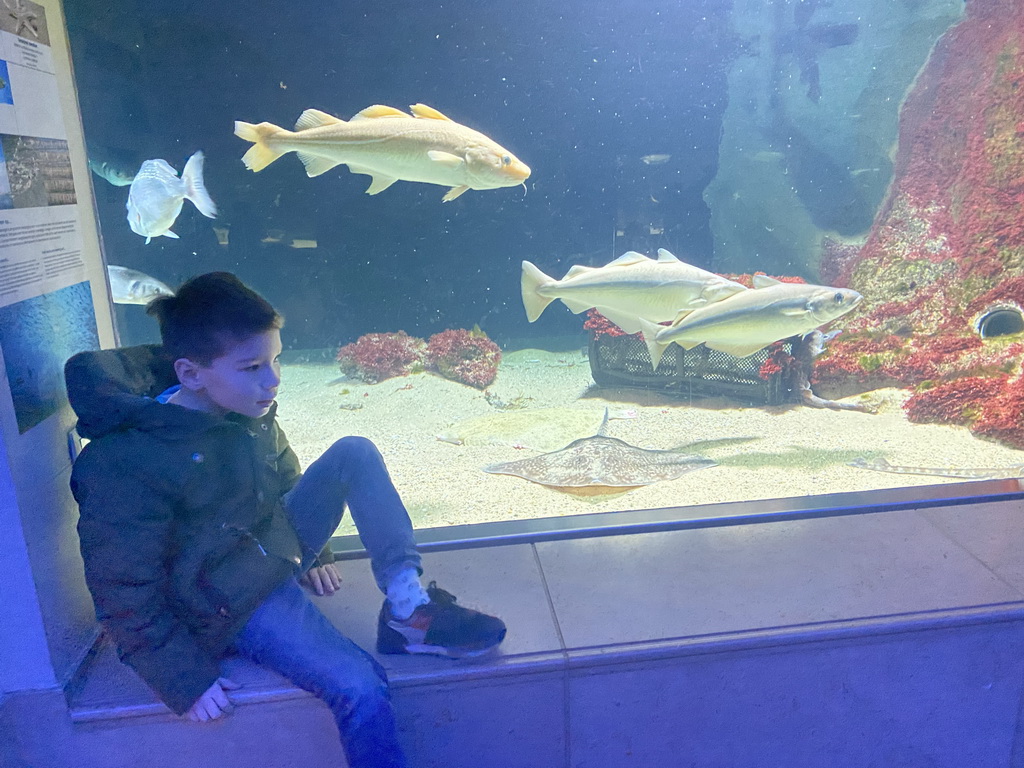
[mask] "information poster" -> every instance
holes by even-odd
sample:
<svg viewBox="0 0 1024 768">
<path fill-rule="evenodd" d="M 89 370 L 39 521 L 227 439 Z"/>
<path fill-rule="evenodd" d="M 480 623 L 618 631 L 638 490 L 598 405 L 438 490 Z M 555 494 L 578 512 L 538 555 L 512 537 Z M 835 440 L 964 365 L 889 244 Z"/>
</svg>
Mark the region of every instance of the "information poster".
<svg viewBox="0 0 1024 768">
<path fill-rule="evenodd" d="M 62 367 L 69 354 L 100 346 L 83 251 L 82 212 L 76 190 L 65 117 L 46 7 L 28 0 L 0 0 L 0 346 L 20 433 L 35 425 L 64 405 Z M 83 210 L 91 216 L 91 201 L 87 200 Z M 63 23 L 51 5 L 57 25 Z"/>
</svg>

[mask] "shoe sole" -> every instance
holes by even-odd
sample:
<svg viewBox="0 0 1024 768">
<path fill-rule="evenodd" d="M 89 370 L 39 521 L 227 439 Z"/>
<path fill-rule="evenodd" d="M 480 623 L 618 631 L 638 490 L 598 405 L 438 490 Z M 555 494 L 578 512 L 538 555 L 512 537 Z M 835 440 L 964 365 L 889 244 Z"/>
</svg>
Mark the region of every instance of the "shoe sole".
<svg viewBox="0 0 1024 768">
<path fill-rule="evenodd" d="M 435 655 L 453 659 L 472 658 L 479 657 L 487 654 L 497 648 L 498 643 L 479 649 L 464 649 L 448 648 L 440 646 L 421 644 L 409 644 L 404 647 L 403 652 L 407 654 L 412 654 Z"/>
</svg>

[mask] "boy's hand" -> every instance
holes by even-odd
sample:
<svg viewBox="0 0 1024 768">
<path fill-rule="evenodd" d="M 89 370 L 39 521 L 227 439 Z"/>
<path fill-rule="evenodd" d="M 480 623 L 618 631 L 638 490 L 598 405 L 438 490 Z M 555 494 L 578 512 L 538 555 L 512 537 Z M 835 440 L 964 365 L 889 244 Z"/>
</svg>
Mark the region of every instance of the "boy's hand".
<svg viewBox="0 0 1024 768">
<path fill-rule="evenodd" d="M 341 579 L 335 565 L 333 563 L 321 566 L 316 566 L 308 570 L 301 580 L 301 582 L 309 587 L 318 595 L 330 595 L 340 588 L 341 583 Z"/>
<path fill-rule="evenodd" d="M 217 719 L 233 710 L 233 706 L 227 697 L 225 691 L 238 689 L 240 685 L 227 678 L 219 677 L 192 706 L 187 714 L 190 720 L 197 722 Z"/>
</svg>

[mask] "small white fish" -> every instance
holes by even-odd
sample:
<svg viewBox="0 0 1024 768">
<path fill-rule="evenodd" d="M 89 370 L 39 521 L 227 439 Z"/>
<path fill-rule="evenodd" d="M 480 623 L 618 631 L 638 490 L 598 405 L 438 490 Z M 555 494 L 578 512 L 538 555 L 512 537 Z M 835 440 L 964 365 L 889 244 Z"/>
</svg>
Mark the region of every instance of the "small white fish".
<svg viewBox="0 0 1024 768">
<path fill-rule="evenodd" d="M 671 158 L 671 154 L 649 154 L 643 156 L 640 158 L 642 162 L 648 165 L 661 165 L 667 163 Z"/>
<path fill-rule="evenodd" d="M 174 168 L 161 158 L 143 162 L 130 187 L 127 205 L 128 221 L 133 232 L 145 237 L 147 245 L 153 237 L 164 236 L 178 239 L 177 235 L 170 230 L 181 210 L 184 199 L 189 199 L 204 216 L 215 218 L 217 214 L 216 207 L 205 188 L 203 178 L 204 154 L 200 150 L 189 158 L 180 178 Z"/>
<path fill-rule="evenodd" d="M 115 186 L 127 186 L 131 184 L 136 175 L 126 168 L 117 164 L 110 162 L 98 162 L 92 159 L 88 159 L 88 165 L 90 169 L 94 174 Z"/>
<path fill-rule="evenodd" d="M 668 345 L 676 342 L 687 350 L 702 343 L 709 348 L 740 357 L 745 357 L 776 341 L 811 331 L 849 312 L 861 301 L 862 296 L 854 290 L 807 284 L 783 283 L 763 275 L 754 275 L 754 289 L 735 294 L 719 302 L 695 310 L 680 317 L 673 325 L 666 327 L 642 320 L 643 334 L 655 369 Z"/>
<path fill-rule="evenodd" d="M 372 180 L 366 194 L 377 194 L 400 180 L 436 184 L 450 187 L 442 201 L 453 200 L 469 189 L 484 190 L 521 185 L 530 176 L 530 169 L 511 153 L 483 134 L 452 120 L 429 106 L 418 104 L 411 106 L 412 115 L 384 105 L 372 105 L 346 121 L 315 109 L 308 109 L 301 114 L 292 132 L 265 121 L 256 125 L 239 121 L 235 123 L 235 135 L 254 144 L 241 159 L 248 169 L 258 172 L 287 152 L 295 151 L 310 177 L 318 176 L 340 164 L 347 164 L 351 172 L 370 175 Z"/>
<path fill-rule="evenodd" d="M 140 271 L 116 265 L 108 265 L 107 270 L 114 304 L 146 305 L 155 298 L 162 295 L 173 296 L 174 292 L 164 283 Z"/>
<path fill-rule="evenodd" d="M 561 281 L 550 277 L 527 260 L 522 265 L 521 292 L 528 319 L 533 323 L 551 301 L 559 299 L 575 314 L 594 308 L 629 334 L 641 331 L 640 319 L 658 323 L 676 319 L 680 311 L 691 310 L 719 301 L 746 289 L 743 285 L 683 262 L 665 249 L 659 249 L 657 261 L 632 251 L 599 268 L 574 265 Z"/>
</svg>

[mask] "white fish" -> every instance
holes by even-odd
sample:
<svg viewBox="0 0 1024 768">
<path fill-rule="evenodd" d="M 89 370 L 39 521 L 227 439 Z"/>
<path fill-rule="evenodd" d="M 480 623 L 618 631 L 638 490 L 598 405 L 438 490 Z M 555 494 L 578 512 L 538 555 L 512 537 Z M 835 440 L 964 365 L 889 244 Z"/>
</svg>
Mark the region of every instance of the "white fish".
<svg viewBox="0 0 1024 768">
<path fill-rule="evenodd" d="M 643 156 L 640 158 L 642 162 L 648 165 L 661 165 L 667 163 L 671 158 L 671 154 L 649 154 Z"/>
<path fill-rule="evenodd" d="M 92 159 L 88 159 L 88 166 L 93 173 L 114 186 L 129 186 L 134 179 L 134 173 L 124 167 L 112 162 L 107 161 L 99 162 Z"/>
<path fill-rule="evenodd" d="M 783 283 L 763 275 L 754 275 L 755 288 L 729 297 L 720 302 L 698 309 L 679 318 L 672 326 L 664 327 L 642 320 L 644 337 L 655 369 L 666 347 L 673 342 L 690 349 L 702 343 L 708 347 L 739 357 L 745 357 L 776 341 L 811 331 L 852 310 L 863 298 L 854 290 L 815 285 Z"/>
<path fill-rule="evenodd" d="M 114 304 L 146 305 L 155 298 L 162 295 L 173 296 L 174 292 L 164 283 L 140 271 L 116 265 L 108 265 L 107 270 Z"/>
<path fill-rule="evenodd" d="M 180 178 L 174 168 L 161 158 L 143 162 L 130 187 L 127 205 L 128 221 L 133 232 L 145 237 L 147 245 L 153 237 L 163 236 L 177 238 L 170 230 L 181 210 L 184 199 L 189 199 L 204 216 L 215 218 L 217 214 L 216 207 L 205 188 L 203 178 L 204 154 L 200 151 L 192 155 L 187 162 Z"/>
<path fill-rule="evenodd" d="M 575 314 L 593 307 L 629 334 L 641 331 L 641 319 L 656 323 L 669 321 L 678 317 L 680 311 L 691 310 L 719 301 L 747 289 L 742 285 L 681 261 L 665 249 L 659 249 L 657 261 L 631 250 L 603 267 L 573 266 L 562 280 L 551 278 L 530 262 L 524 260 L 521 282 L 522 297 L 529 321 L 534 322 L 552 300 L 559 299 Z"/>
<path fill-rule="evenodd" d="M 370 175 L 372 180 L 366 194 L 377 194 L 399 180 L 429 183 L 451 187 L 442 200 L 451 201 L 469 189 L 483 190 L 520 185 L 530 174 L 530 168 L 487 136 L 454 121 L 425 104 L 411 106 L 412 116 L 392 107 L 377 105 L 366 108 L 347 122 L 315 109 L 304 110 L 292 132 L 267 122 L 255 125 L 239 121 L 235 123 L 235 135 L 254 143 L 241 160 L 251 171 L 260 171 L 287 152 L 296 151 L 310 177 L 318 176 L 340 164 L 348 164 L 350 172 Z"/>
</svg>

